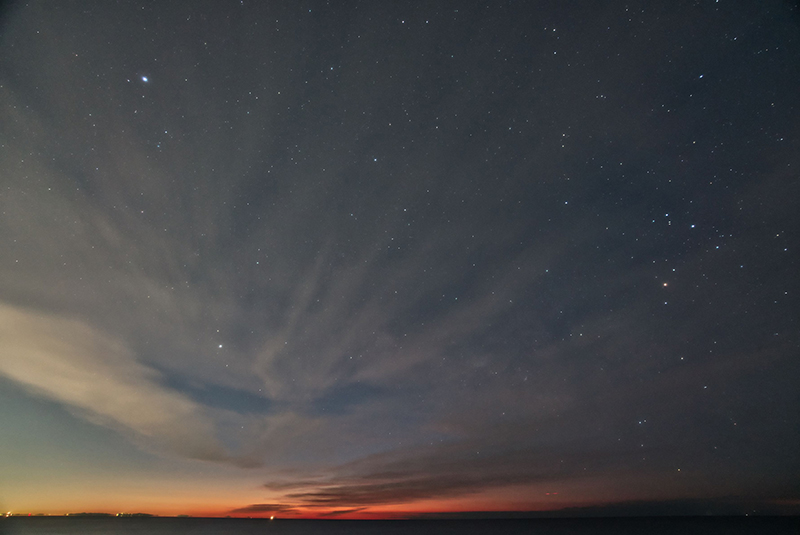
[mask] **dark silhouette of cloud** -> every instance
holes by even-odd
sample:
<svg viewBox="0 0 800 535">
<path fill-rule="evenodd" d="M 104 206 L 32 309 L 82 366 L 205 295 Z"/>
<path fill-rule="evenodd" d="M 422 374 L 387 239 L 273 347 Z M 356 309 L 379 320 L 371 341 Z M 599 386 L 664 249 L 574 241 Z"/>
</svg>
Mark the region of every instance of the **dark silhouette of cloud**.
<svg viewBox="0 0 800 535">
<path fill-rule="evenodd" d="M 238 514 L 269 514 L 292 513 L 298 512 L 297 511 L 296 507 L 290 505 L 275 503 L 262 503 L 258 504 L 253 504 L 243 507 L 234 509 L 228 512 Z"/>
</svg>

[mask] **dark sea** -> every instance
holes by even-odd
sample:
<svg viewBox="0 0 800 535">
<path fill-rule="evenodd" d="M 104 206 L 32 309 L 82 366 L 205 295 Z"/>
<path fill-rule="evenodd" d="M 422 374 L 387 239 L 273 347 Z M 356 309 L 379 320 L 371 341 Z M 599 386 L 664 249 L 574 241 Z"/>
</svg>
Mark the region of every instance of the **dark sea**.
<svg viewBox="0 0 800 535">
<path fill-rule="evenodd" d="M 545 519 L 483 520 L 389 520 L 385 521 L 365 520 L 291 520 L 239 519 L 163 518 L 115 518 L 12 517 L 0 519 L 0 535 L 68 535 L 91 534 L 126 535 L 251 535 L 259 534 L 292 535 L 337 535 L 341 534 L 368 535 L 387 534 L 446 535 L 501 534 L 573 535 L 592 534 L 733 534 L 789 534 L 800 535 L 800 517 L 689 517 Z"/>
</svg>

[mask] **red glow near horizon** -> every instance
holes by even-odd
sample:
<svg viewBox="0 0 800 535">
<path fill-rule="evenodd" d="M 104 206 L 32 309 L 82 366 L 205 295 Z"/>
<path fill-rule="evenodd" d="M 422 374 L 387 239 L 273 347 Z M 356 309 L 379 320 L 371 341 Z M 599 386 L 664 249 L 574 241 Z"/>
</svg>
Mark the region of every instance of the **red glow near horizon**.
<svg viewBox="0 0 800 535">
<path fill-rule="evenodd" d="M 559 503 L 556 508 L 551 504 L 531 504 L 527 507 L 514 506 L 510 504 L 506 507 L 498 507 L 496 503 L 493 507 L 465 506 L 447 502 L 437 504 L 427 504 L 421 508 L 419 504 L 388 505 L 372 507 L 359 510 L 336 508 L 303 507 L 301 504 L 289 511 L 269 511 L 253 513 L 242 512 L 234 513 L 219 513 L 197 514 L 193 516 L 249 518 L 258 518 L 278 520 L 285 519 L 306 519 L 379 520 L 408 519 L 426 515 L 445 514 L 465 514 L 483 512 L 540 512 L 556 510 L 567 507 L 578 506 L 583 504 L 567 504 Z M 546 495 L 558 495 L 556 491 Z"/>
</svg>

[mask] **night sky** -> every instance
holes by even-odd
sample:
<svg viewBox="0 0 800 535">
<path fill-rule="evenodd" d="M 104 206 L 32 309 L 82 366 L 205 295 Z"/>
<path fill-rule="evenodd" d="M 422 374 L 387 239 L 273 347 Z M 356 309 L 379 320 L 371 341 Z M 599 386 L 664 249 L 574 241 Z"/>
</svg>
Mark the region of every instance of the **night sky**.
<svg viewBox="0 0 800 535">
<path fill-rule="evenodd" d="M 800 209 L 800 11 L 789 1 L 469 2 L 50 1 L 16 2 L 2 12 L 0 51 L 0 508 L 14 512 L 142 511 L 161 514 L 369 517 L 467 511 L 637 510 L 800 511 Z"/>
</svg>

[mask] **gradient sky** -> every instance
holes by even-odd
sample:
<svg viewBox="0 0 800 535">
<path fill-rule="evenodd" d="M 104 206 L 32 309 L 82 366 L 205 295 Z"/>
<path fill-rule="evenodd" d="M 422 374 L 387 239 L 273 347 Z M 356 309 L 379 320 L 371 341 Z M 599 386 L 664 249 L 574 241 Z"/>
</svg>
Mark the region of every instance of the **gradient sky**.
<svg viewBox="0 0 800 535">
<path fill-rule="evenodd" d="M 629 504 L 734 504 L 746 511 L 800 505 L 800 362 L 798 248 L 800 181 L 800 13 L 789 1 L 529 2 L 97 2 L 22 1 L 4 9 L 0 42 L 0 509 L 25 512 L 140 511 L 162 514 L 365 516 L 463 511 L 528 511 Z"/>
</svg>

